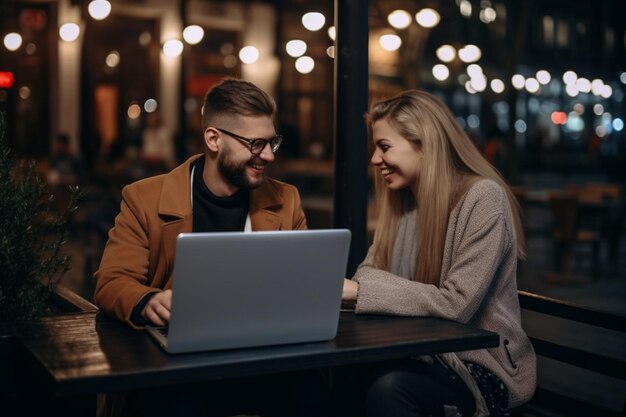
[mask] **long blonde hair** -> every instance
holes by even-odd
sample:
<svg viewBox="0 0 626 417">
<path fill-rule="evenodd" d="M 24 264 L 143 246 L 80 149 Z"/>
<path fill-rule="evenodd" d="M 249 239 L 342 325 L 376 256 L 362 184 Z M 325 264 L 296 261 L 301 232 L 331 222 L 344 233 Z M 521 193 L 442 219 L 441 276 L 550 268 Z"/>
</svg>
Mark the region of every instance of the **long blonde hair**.
<svg viewBox="0 0 626 417">
<path fill-rule="evenodd" d="M 397 191 L 389 190 L 380 172 L 375 172 L 377 201 L 379 216 L 374 238 L 374 261 L 379 268 L 389 270 L 395 240 L 401 216 L 417 204 L 418 208 L 417 222 L 420 242 L 417 257 L 415 281 L 439 285 L 448 222 L 451 211 L 473 182 L 482 178 L 492 179 L 506 190 L 512 216 L 517 244 L 517 256 L 521 259 L 525 258 L 524 234 L 521 219 L 521 211 L 517 200 L 498 171 L 490 165 L 458 124 L 447 106 L 431 94 L 417 90 L 408 90 L 392 98 L 374 104 L 366 117 L 371 142 L 373 123 L 384 119 L 404 138 L 413 143 L 425 155 L 421 160 L 416 196 L 412 195 L 409 187 Z"/>
</svg>

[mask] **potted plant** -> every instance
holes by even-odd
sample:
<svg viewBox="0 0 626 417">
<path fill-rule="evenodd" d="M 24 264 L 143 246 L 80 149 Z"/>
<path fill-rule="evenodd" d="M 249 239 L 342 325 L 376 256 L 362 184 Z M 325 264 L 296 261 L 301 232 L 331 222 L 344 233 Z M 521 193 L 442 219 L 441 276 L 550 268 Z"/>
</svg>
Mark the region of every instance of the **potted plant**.
<svg viewBox="0 0 626 417">
<path fill-rule="evenodd" d="M 69 216 L 75 211 L 82 192 L 76 187 L 71 190 L 69 205 L 59 214 L 52 210 L 54 195 L 50 194 L 45 183 L 36 172 L 34 162 L 20 164 L 12 154 L 5 137 L 6 123 L 4 115 L 0 113 L 0 399 L 11 384 L 15 352 L 15 343 L 12 333 L 13 326 L 21 320 L 27 320 L 46 315 L 61 314 L 71 311 L 96 311 L 95 306 L 58 284 L 71 265 L 71 257 L 63 253 Z"/>
</svg>

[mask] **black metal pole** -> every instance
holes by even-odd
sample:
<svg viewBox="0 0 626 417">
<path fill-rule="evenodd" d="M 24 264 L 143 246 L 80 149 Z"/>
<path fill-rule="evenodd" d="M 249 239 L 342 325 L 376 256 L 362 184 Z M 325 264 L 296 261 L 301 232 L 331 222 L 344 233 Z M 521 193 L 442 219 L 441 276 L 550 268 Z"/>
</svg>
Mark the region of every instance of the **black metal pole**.
<svg viewBox="0 0 626 417">
<path fill-rule="evenodd" d="M 176 159 L 179 161 L 184 161 L 187 157 L 185 144 L 187 140 L 188 133 L 186 116 L 185 103 L 187 96 L 186 88 L 187 68 L 186 60 L 191 58 L 190 46 L 185 44 L 182 39 L 184 45 L 183 52 L 181 55 L 180 73 L 179 82 L 179 99 L 178 112 L 179 124 L 178 135 L 176 135 L 175 147 Z M 187 13 L 187 0 L 181 0 L 179 4 L 179 9 L 182 26 L 182 31 L 187 25 L 188 20 Z"/>
<path fill-rule="evenodd" d="M 367 135 L 363 117 L 367 109 L 368 93 L 368 1 L 358 0 L 335 0 L 335 24 L 336 32 L 334 74 L 334 122 L 335 164 L 334 227 L 351 229 L 352 239 L 347 275 L 352 276 L 365 255 L 367 242 L 367 198 L 368 188 L 367 165 Z"/>
</svg>

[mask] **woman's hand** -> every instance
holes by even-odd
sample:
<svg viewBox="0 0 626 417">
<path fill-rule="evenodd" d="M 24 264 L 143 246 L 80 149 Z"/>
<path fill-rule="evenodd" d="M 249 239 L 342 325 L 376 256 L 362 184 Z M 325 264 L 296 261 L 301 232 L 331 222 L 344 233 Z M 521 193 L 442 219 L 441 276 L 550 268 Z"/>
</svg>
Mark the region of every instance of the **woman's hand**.
<svg viewBox="0 0 626 417">
<path fill-rule="evenodd" d="M 358 287 L 358 283 L 349 279 L 344 279 L 343 291 L 342 296 L 342 302 L 347 303 L 355 304 L 357 299 Z"/>
</svg>

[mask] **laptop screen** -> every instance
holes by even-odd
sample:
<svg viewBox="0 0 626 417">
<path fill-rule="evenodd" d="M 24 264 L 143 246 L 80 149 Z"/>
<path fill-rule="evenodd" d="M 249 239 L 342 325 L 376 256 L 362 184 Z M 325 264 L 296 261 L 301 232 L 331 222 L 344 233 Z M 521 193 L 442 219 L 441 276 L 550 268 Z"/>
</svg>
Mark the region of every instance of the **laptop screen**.
<svg viewBox="0 0 626 417">
<path fill-rule="evenodd" d="M 182 234 L 178 236 L 174 269 L 172 309 L 166 350 L 173 353 L 329 340 L 336 335 L 344 279 L 346 271 L 351 234 L 348 229 L 324 229 L 320 230 L 259 232 L 196 233 Z"/>
</svg>

